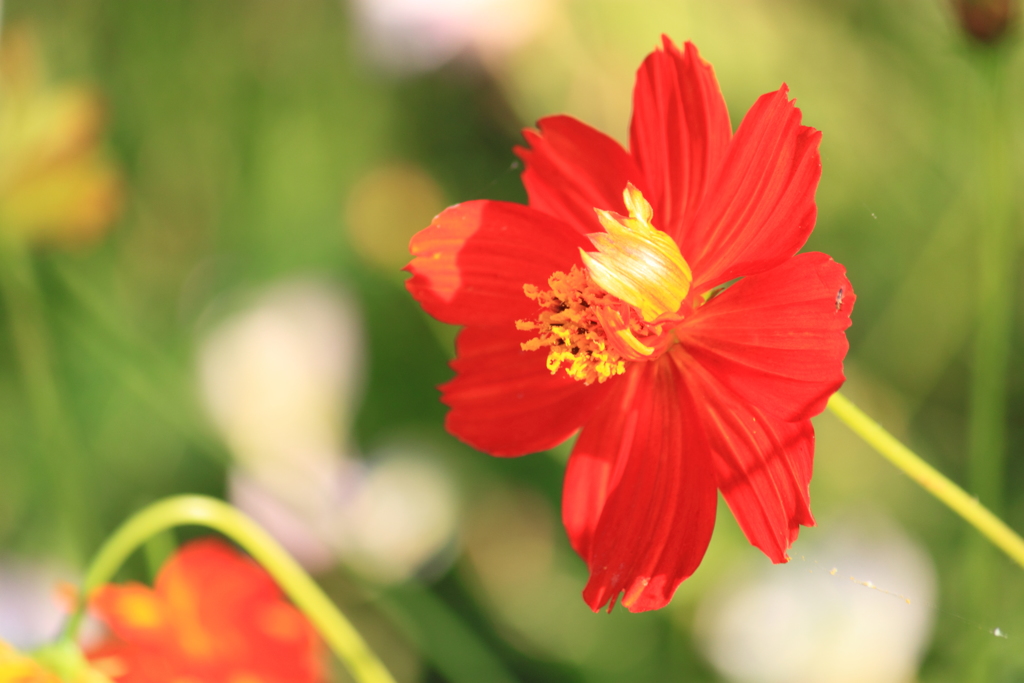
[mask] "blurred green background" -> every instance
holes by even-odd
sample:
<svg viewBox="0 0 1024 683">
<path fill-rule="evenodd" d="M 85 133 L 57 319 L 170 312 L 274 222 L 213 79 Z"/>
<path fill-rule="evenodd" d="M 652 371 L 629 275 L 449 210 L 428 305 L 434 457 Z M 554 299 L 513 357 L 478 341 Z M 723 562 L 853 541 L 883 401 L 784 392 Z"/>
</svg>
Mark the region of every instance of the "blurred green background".
<svg viewBox="0 0 1024 683">
<path fill-rule="evenodd" d="M 819 527 L 803 531 L 789 566 L 776 567 L 746 543 L 724 505 L 708 557 L 669 607 L 657 613 L 592 615 L 579 597 L 587 572 L 567 544 L 558 513 L 565 449 L 520 459 L 491 459 L 446 435 L 436 385 L 447 379 L 453 332 L 427 319 L 402 285 L 407 239 L 446 204 L 478 198 L 525 201 L 513 149 L 521 129 L 545 114 L 568 112 L 625 142 L 634 71 L 662 34 L 694 41 L 716 70 L 735 126 L 757 96 L 788 82 L 808 124 L 824 131 L 818 225 L 806 248 L 827 252 L 846 266 L 857 296 L 845 393 L 958 483 L 968 482 L 967 419 L 977 280 L 977 242 L 991 192 L 983 167 L 992 106 L 979 67 L 993 52 L 964 37 L 951 4 L 938 0 L 808 0 L 685 2 L 646 0 L 194 2 L 6 0 L 3 28 L 33 32 L 49 84 L 94 87 L 104 105 L 103 153 L 121 169 L 121 208 L 106 233 L 70 247 L 44 240 L 10 254 L 0 322 L 0 629 L 0 637 L 27 643 L 42 637 L 23 575 L 74 577 L 104 537 L 129 514 L 161 496 L 185 491 L 240 497 L 232 472 L 253 472 L 284 452 L 244 433 L 246 422 L 211 398 L 205 340 L 284 283 L 300 282 L 327 297 L 328 318 L 357 348 L 320 403 L 329 457 L 309 457 L 316 467 L 355 463 L 369 473 L 393 451 L 406 463 L 423 459 L 442 483 L 425 496 L 456 515 L 439 514 L 432 545 L 416 550 L 386 582 L 366 568 L 393 561 L 387 550 L 360 566 L 349 541 L 308 562 L 401 681 L 1024 681 L 1024 572 L 976 541 L 972 530 L 878 457 L 829 414 L 820 417 L 812 496 Z M 1024 530 L 1024 302 L 1014 236 L 1008 440 L 1000 511 L 1012 527 Z M 1007 73 L 1000 128 L 1012 201 L 1019 197 L 1024 60 L 1012 34 L 998 47 Z M 766 613 L 745 617 L 728 598 L 756 588 Z M 760 619 L 778 626 L 760 640 L 742 629 Z M 152 571 L 141 556 L 124 574 L 143 579 Z M 1020 209 L 1006 208 L 1019 235 Z"/>
</svg>

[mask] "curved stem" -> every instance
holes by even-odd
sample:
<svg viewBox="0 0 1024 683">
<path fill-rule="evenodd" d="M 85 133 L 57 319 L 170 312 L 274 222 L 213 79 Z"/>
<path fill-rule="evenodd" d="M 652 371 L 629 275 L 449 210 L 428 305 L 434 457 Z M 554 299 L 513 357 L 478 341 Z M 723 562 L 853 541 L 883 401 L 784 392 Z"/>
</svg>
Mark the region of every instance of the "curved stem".
<svg viewBox="0 0 1024 683">
<path fill-rule="evenodd" d="M 195 495 L 181 495 L 158 501 L 132 516 L 102 546 L 86 573 L 78 609 L 66 626 L 63 639 L 74 640 L 89 595 L 100 586 L 111 580 L 127 558 L 149 538 L 173 527 L 184 525 L 200 525 L 216 530 L 236 542 L 270 573 L 297 607 L 305 613 L 337 656 L 346 666 L 357 683 L 394 683 L 393 677 L 369 648 L 361 636 L 305 571 L 269 534 L 236 509 L 216 499 Z"/>
<path fill-rule="evenodd" d="M 1024 539 L 979 502 L 905 446 L 844 396 L 836 392 L 829 400 L 828 408 L 853 431 L 900 470 L 968 522 L 1019 565 L 1024 568 Z"/>
</svg>

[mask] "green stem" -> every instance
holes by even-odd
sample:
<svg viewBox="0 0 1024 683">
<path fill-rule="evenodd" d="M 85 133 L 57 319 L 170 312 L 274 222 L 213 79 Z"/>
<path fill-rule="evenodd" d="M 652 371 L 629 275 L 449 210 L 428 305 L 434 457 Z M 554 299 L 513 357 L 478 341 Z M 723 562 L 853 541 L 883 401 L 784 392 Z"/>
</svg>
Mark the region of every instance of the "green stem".
<svg viewBox="0 0 1024 683">
<path fill-rule="evenodd" d="M 1011 216 L 1012 196 L 1009 129 L 1004 116 L 1004 56 L 1001 50 L 987 50 L 977 55 L 985 92 L 978 124 L 982 159 L 981 186 L 977 189 L 983 200 L 978 231 L 977 281 L 978 313 L 976 337 L 973 352 L 969 426 L 969 483 L 978 497 L 997 513 L 1002 512 L 1006 437 L 1007 390 L 1013 303 L 1013 265 L 1016 253 Z"/>
<path fill-rule="evenodd" d="M 828 408 L 853 431 L 900 470 L 973 526 L 996 546 L 1022 567 L 1024 567 L 1024 539 L 983 505 L 905 446 L 844 396 L 837 392 L 829 399 Z"/>
<path fill-rule="evenodd" d="M 449 683 L 516 683 L 517 679 L 491 650 L 478 632 L 441 599 L 429 590 L 412 581 L 385 592 L 380 599 L 382 608 L 391 614 L 394 621 Z"/>
<path fill-rule="evenodd" d="M 33 260 L 25 245 L 16 241 L 3 240 L 0 244 L 0 289 L 28 404 L 34 424 L 37 447 L 48 488 L 49 506 L 57 515 L 57 526 L 61 544 L 70 551 L 73 560 L 80 561 L 79 553 L 86 509 L 83 504 L 80 491 L 86 476 L 73 430 L 67 421 L 50 355 L 50 342 L 44 313 L 45 307 L 39 289 Z"/>
<path fill-rule="evenodd" d="M 280 545 L 255 523 L 230 505 L 209 497 L 193 495 L 181 495 L 158 501 L 132 516 L 101 547 L 86 574 L 77 611 L 68 622 L 63 637 L 64 641 L 74 641 L 89 596 L 99 587 L 111 580 L 129 556 L 151 537 L 174 527 L 184 525 L 198 525 L 212 528 L 236 542 L 270 573 L 297 607 L 304 612 L 337 656 L 346 666 L 357 683 L 394 683 L 392 676 L 369 648 L 358 632 L 303 569 Z"/>
<path fill-rule="evenodd" d="M 198 451 L 217 461 L 224 461 L 223 448 L 209 433 L 204 421 L 192 407 L 191 397 L 186 390 L 193 390 L 179 379 L 188 374 L 180 368 L 176 368 L 141 338 L 135 337 L 130 338 L 120 329 L 113 327 L 107 311 L 98 310 L 93 304 L 95 297 L 91 291 L 87 300 L 77 282 L 66 290 L 77 298 L 92 324 L 85 324 L 73 314 L 57 321 L 64 324 L 61 330 L 83 351 L 104 367 L 110 375 Z M 57 273 L 69 284 L 69 276 L 58 268 Z"/>
</svg>

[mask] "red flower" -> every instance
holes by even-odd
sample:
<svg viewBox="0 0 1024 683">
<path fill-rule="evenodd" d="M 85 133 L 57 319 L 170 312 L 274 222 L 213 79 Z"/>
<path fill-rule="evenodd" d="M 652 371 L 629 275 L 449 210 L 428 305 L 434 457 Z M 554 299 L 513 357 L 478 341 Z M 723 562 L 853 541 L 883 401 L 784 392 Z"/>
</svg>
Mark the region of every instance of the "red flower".
<svg viewBox="0 0 1024 683">
<path fill-rule="evenodd" d="M 566 472 L 562 515 L 571 543 L 591 569 L 583 597 L 595 611 L 619 597 L 631 612 L 662 607 L 702 560 L 712 532 L 720 489 L 749 540 L 776 562 L 784 562 L 801 525 L 813 525 L 808 494 L 815 436 L 810 422 L 844 380 L 842 363 L 854 294 L 842 267 L 820 252 L 795 255 L 812 232 L 816 216 L 814 194 L 820 174 L 819 132 L 803 125 L 785 86 L 758 99 L 734 135 L 714 73 L 691 43 L 681 53 L 667 37 L 637 72 L 629 152 L 605 135 L 566 115 L 542 119 L 520 150 L 530 206 L 477 200 L 450 207 L 412 239 L 407 287 L 428 313 L 447 323 L 465 325 L 457 340 L 456 378 L 441 387 L 449 431 L 472 446 L 498 456 L 515 456 L 551 448 L 582 428 Z"/>
<path fill-rule="evenodd" d="M 296 608 L 284 600 L 278 587 L 263 569 L 219 540 L 207 539 L 186 544 L 162 567 L 153 589 L 138 583 L 102 586 L 89 601 L 94 612 L 111 629 L 111 639 L 87 653 L 92 662 L 120 683 L 315 683 L 323 680 L 320 642 L 310 623 Z"/>
</svg>

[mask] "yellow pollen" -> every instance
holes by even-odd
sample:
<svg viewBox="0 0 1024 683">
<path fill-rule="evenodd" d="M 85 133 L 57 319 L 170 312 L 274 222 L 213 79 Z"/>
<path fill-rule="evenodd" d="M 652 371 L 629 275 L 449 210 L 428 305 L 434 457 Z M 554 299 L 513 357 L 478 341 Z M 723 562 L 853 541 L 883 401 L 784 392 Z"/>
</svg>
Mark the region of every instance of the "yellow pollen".
<svg viewBox="0 0 1024 683">
<path fill-rule="evenodd" d="M 623 307 L 623 303 L 593 283 L 585 270 L 573 266 L 568 274 L 558 270 L 548 279 L 549 291 L 530 284 L 524 285 L 524 294 L 537 302 L 541 309 L 536 320 L 517 320 L 516 327 L 521 331 L 537 331 L 537 336 L 521 344 L 522 350 L 531 351 L 548 348 L 547 367 L 553 375 L 563 367 L 569 376 L 588 385 L 606 380 L 625 371 L 626 358 L 609 341 L 605 322 L 610 316 L 619 321 L 623 320 L 615 308 Z M 640 320 L 625 323 L 615 332 L 627 345 L 640 355 L 649 355 L 653 351 L 637 341 L 635 334 L 661 334 L 661 327 L 648 325 Z"/>
</svg>

